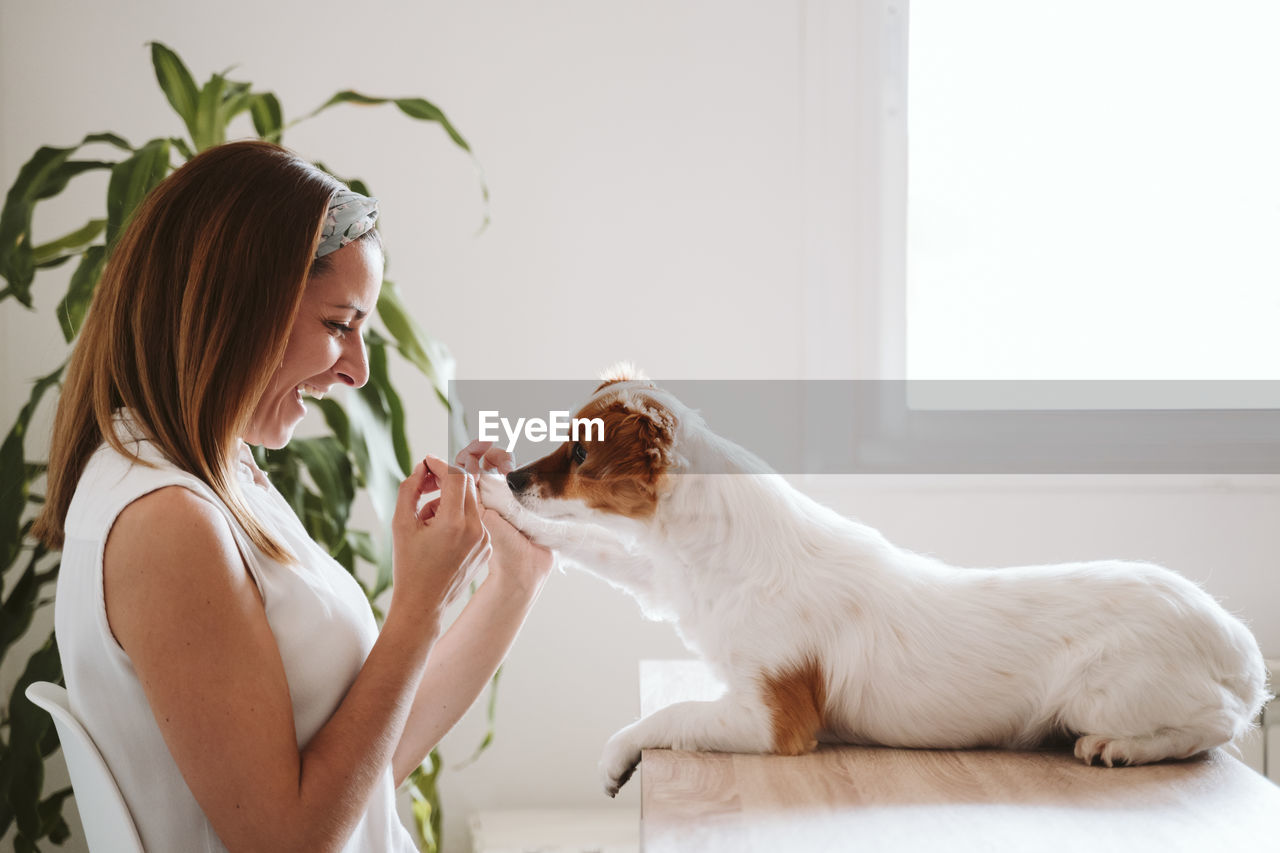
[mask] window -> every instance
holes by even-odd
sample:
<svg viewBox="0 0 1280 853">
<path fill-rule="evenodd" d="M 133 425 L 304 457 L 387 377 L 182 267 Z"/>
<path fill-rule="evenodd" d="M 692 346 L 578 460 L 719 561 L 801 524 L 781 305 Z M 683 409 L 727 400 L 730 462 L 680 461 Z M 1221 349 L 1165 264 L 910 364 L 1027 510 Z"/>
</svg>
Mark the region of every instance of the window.
<svg viewBox="0 0 1280 853">
<path fill-rule="evenodd" d="M 947 459 L 976 460 L 984 471 L 1071 471 L 1084 451 L 1095 455 L 1097 472 L 1262 473 L 1280 471 L 1280 249 L 1280 56 L 1280 4 L 1270 0 L 1206 2 L 1142 0 L 864 0 L 807 0 L 802 30 L 804 152 L 806 379 L 977 380 L 888 384 L 874 393 L 885 403 L 860 407 L 859 433 L 842 451 L 857 465 L 871 455 L 889 470 L 949 471 Z M 820 420 L 811 405 L 805 423 Z"/>
<path fill-rule="evenodd" d="M 907 93 L 908 156 L 906 202 L 906 377 L 915 379 L 1280 379 L 1280 12 L 1276 0 L 1073 0 L 1066 2 L 1011 0 L 910 0 Z"/>
</svg>

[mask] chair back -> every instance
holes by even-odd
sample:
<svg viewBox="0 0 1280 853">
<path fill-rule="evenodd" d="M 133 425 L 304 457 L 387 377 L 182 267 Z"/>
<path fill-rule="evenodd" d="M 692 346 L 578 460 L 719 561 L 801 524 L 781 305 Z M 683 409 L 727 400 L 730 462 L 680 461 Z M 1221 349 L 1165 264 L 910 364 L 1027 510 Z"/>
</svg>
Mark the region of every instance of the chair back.
<svg viewBox="0 0 1280 853">
<path fill-rule="evenodd" d="M 51 715 L 56 726 L 89 849 L 114 853 L 144 853 L 133 819 L 111 772 L 90 736 L 70 709 L 66 690 L 61 686 L 47 682 L 34 682 L 25 691 L 28 699 Z"/>
</svg>

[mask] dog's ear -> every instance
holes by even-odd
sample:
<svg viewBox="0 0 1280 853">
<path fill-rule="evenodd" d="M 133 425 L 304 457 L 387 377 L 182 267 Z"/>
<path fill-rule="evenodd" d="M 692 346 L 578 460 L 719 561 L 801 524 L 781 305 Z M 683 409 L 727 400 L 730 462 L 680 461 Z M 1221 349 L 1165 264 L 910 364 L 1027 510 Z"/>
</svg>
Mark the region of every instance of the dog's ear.
<svg viewBox="0 0 1280 853">
<path fill-rule="evenodd" d="M 593 410 L 584 410 L 583 415 L 601 418 L 604 424 L 604 441 L 586 444 L 587 454 L 572 482 L 577 495 L 591 507 L 635 518 L 651 517 L 656 510 L 659 496 L 669 471 L 676 463 L 675 441 L 678 423 L 674 414 L 636 389 L 623 389 L 617 393 L 603 395 L 604 399 L 595 401 Z"/>
<path fill-rule="evenodd" d="M 629 417 L 635 419 L 637 440 L 649 461 L 651 482 L 655 482 L 674 462 L 673 448 L 677 424 L 675 416 L 663 406 L 640 399 Z"/>
<path fill-rule="evenodd" d="M 642 396 L 625 393 L 610 402 L 604 413 L 606 443 L 599 449 L 589 449 L 590 466 L 598 476 L 630 476 L 650 486 L 654 485 L 674 462 L 674 446 L 677 423 L 675 416 L 664 407 Z"/>
<path fill-rule="evenodd" d="M 600 375 L 601 384 L 596 387 L 595 393 L 612 384 L 629 381 L 643 381 L 648 380 L 647 376 L 630 361 L 619 361 L 603 370 Z"/>
</svg>

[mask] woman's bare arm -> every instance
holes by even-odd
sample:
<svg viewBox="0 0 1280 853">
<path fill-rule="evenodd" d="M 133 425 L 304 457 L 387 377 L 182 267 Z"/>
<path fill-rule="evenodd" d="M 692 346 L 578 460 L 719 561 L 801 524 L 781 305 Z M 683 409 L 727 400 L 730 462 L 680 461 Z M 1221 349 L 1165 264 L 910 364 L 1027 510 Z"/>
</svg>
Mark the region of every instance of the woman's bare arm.
<svg viewBox="0 0 1280 853">
<path fill-rule="evenodd" d="M 486 509 L 483 522 L 491 534 L 494 552 L 487 576 L 461 613 L 432 650 L 401 740 L 392 762 L 397 784 L 402 783 L 470 707 L 503 662 L 539 592 L 551 567 L 551 553 L 532 544 L 495 512 Z"/>
<path fill-rule="evenodd" d="M 550 552 L 529 542 L 521 533 L 492 510 L 484 510 L 483 523 L 492 536 L 493 550 L 488 576 L 431 653 L 404 732 L 392 762 L 397 783 L 404 781 L 476 700 L 505 657 L 549 573 L 553 558 Z M 514 468 L 510 454 L 488 442 L 475 441 L 459 452 L 455 463 L 474 476 L 487 469 L 505 475 Z"/>
</svg>

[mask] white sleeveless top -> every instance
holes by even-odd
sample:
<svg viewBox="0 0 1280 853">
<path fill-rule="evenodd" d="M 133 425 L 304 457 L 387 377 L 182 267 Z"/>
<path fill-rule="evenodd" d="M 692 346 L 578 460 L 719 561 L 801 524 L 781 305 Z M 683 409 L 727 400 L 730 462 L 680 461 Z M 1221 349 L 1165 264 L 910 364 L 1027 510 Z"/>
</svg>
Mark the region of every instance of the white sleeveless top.
<svg viewBox="0 0 1280 853">
<path fill-rule="evenodd" d="M 149 853 L 225 851 L 167 749 L 130 660 L 111 633 L 106 616 L 103 579 L 103 555 L 107 536 L 118 514 L 135 499 L 166 486 L 181 485 L 211 502 L 224 512 L 249 571 L 259 589 L 286 671 L 299 747 L 303 747 L 333 714 L 362 666 L 376 638 L 378 630 L 365 597 L 357 582 L 308 536 L 292 509 L 256 466 L 245 445 L 239 470 L 245 499 L 257 519 L 300 560 L 300 566 L 283 566 L 254 547 L 228 510 L 205 483 L 170 464 L 121 411 L 116 417 L 117 432 L 129 447 L 158 468 L 133 463 L 104 443 L 91 457 L 78 484 L 65 521 L 65 539 L 55 601 L 55 627 L 71 708 L 93 739 L 113 773 Z M 415 844 L 396 814 L 393 773 L 389 765 L 344 850 L 348 853 L 416 852 Z"/>
</svg>

